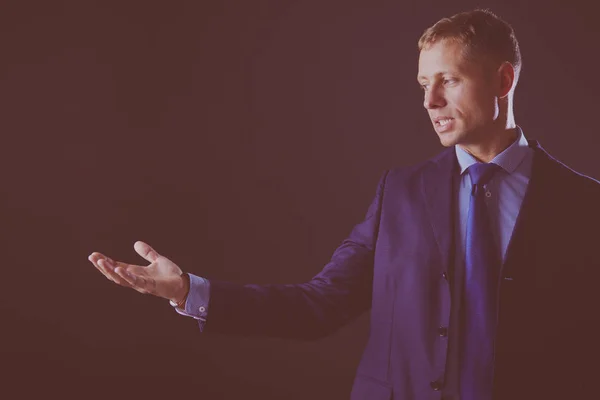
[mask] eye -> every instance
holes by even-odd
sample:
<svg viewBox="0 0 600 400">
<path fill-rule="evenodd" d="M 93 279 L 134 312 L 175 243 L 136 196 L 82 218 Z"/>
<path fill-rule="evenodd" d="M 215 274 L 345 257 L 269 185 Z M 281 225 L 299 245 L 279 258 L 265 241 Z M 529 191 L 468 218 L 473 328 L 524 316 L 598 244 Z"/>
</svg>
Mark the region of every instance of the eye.
<svg viewBox="0 0 600 400">
<path fill-rule="evenodd" d="M 452 78 L 446 78 L 448 79 L 444 79 L 443 83 L 446 84 L 452 84 L 456 82 L 456 79 Z"/>
</svg>

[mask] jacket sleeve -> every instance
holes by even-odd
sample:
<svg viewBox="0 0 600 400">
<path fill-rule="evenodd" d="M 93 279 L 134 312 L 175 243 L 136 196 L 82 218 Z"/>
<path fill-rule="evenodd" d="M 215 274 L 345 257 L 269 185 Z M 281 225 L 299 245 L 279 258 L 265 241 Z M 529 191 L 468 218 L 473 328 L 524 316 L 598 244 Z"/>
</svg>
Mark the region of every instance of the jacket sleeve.
<svg viewBox="0 0 600 400">
<path fill-rule="evenodd" d="M 207 320 L 200 322 L 200 330 L 207 333 L 223 333 L 247 336 L 265 336 L 308 340 L 320 338 L 332 333 L 367 310 L 371 307 L 374 255 L 379 227 L 387 170 L 380 179 L 375 197 L 371 204 L 363 221 L 354 227 L 350 234 L 335 251 L 330 260 L 321 271 L 308 282 L 296 284 L 258 285 L 250 284 L 239 284 L 215 280 L 210 280 L 210 295 Z"/>
</svg>

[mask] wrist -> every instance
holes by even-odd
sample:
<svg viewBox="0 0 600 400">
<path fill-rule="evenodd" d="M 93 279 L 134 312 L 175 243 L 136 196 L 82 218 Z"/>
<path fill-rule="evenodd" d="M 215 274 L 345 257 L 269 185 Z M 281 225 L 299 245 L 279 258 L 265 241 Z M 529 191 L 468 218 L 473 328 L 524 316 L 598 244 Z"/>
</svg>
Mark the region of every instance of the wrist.
<svg viewBox="0 0 600 400">
<path fill-rule="evenodd" d="M 179 308 L 184 309 L 190 287 L 190 281 L 188 273 L 182 273 L 180 276 L 180 286 L 175 297 L 170 300 Z"/>
</svg>

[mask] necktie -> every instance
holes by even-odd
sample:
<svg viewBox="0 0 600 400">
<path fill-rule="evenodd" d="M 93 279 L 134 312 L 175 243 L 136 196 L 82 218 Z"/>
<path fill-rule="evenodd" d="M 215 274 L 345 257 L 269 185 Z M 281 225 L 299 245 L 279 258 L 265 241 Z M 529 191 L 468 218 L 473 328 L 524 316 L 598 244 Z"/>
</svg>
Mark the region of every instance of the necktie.
<svg viewBox="0 0 600 400">
<path fill-rule="evenodd" d="M 461 400 L 492 400 L 494 352 L 494 343 L 497 319 L 497 289 L 499 280 L 500 254 L 495 243 L 486 204 L 484 187 L 500 167 L 494 164 L 477 163 L 467 168 L 471 178 L 472 186 L 467 222 L 466 243 L 465 274 L 462 309 L 463 328 L 461 333 L 462 339 L 460 388 Z"/>
</svg>

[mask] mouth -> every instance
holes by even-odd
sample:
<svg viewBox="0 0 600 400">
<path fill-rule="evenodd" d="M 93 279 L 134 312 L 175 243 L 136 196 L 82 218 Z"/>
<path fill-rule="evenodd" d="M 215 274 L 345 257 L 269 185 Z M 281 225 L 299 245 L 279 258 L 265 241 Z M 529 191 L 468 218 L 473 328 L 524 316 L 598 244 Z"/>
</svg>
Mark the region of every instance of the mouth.
<svg viewBox="0 0 600 400">
<path fill-rule="evenodd" d="M 436 130 L 440 133 L 442 133 L 448 131 L 453 128 L 454 122 L 454 118 L 446 117 L 439 117 L 434 120 L 434 125 Z"/>
<path fill-rule="evenodd" d="M 447 117 L 443 117 L 441 118 L 436 118 L 434 119 L 434 123 L 436 127 L 443 127 L 447 125 L 449 123 L 455 119 L 453 118 Z"/>
</svg>

